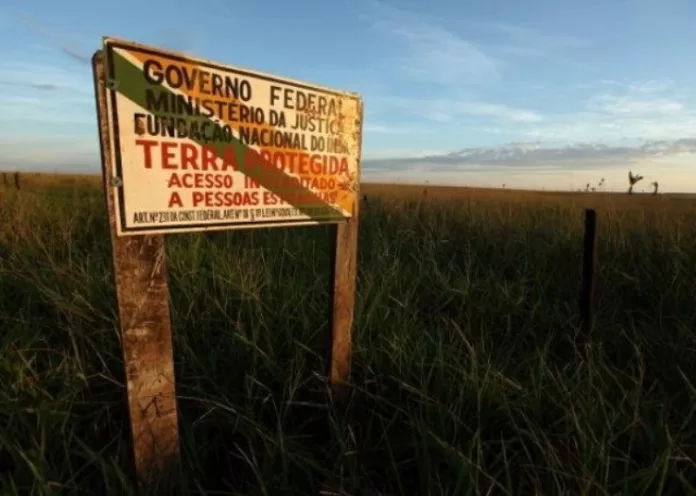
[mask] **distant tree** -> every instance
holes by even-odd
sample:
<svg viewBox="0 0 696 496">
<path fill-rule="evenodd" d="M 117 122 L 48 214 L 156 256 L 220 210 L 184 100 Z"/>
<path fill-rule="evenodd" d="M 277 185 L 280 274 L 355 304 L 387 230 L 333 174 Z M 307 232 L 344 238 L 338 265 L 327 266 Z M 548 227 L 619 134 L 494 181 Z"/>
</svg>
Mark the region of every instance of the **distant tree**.
<svg viewBox="0 0 696 496">
<path fill-rule="evenodd" d="M 654 189 L 652 194 L 655 195 L 657 195 L 659 186 L 659 183 L 656 181 L 655 181 L 651 183 Z"/>
<path fill-rule="evenodd" d="M 585 192 L 588 192 L 590 189 L 590 183 L 587 183 L 585 188 Z"/>
<path fill-rule="evenodd" d="M 591 190 L 594 194 L 595 191 L 595 187 L 592 187 Z"/>
<path fill-rule="evenodd" d="M 634 185 L 643 179 L 643 176 L 642 176 L 638 174 L 634 175 L 631 170 L 630 172 L 629 170 L 629 181 L 630 185 L 628 191 L 629 195 L 633 194 L 633 189 Z"/>
</svg>

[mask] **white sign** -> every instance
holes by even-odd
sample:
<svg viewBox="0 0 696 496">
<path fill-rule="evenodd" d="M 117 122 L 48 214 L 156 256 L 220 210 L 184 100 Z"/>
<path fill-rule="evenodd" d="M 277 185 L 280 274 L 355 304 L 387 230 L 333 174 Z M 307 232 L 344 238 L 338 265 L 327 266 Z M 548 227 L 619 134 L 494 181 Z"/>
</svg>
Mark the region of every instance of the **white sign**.
<svg viewBox="0 0 696 496">
<path fill-rule="evenodd" d="M 213 63 L 120 40 L 105 38 L 104 43 L 108 80 L 107 105 L 113 161 L 109 195 L 113 193 L 116 207 L 118 235 L 149 234 L 339 222 L 353 216 L 359 193 L 362 117 L 362 100 L 356 95 Z"/>
</svg>

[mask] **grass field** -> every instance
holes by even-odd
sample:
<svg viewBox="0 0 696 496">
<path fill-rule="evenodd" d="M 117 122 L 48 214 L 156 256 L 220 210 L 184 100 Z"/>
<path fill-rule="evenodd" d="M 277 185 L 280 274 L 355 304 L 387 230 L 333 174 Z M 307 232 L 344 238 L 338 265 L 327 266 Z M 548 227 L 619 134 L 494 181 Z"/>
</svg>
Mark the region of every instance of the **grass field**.
<svg viewBox="0 0 696 496">
<path fill-rule="evenodd" d="M 563 194 L 435 188 L 366 185 L 361 217 L 352 394 L 346 409 L 329 409 L 322 378 L 328 335 L 329 227 L 264 230 L 171 236 L 167 243 L 185 489 L 188 493 L 290 495 L 318 494 L 373 495 L 563 494 L 614 495 L 696 494 L 696 204 L 694 200 L 642 195 Z M 110 258 L 110 241 L 98 179 L 45 177 L 29 177 L 19 190 L 0 188 L 0 493 L 5 494 L 129 494 L 131 454 Z M 587 361 L 575 350 L 582 234 L 582 207 L 598 209 L 599 270 L 594 348 Z"/>
</svg>

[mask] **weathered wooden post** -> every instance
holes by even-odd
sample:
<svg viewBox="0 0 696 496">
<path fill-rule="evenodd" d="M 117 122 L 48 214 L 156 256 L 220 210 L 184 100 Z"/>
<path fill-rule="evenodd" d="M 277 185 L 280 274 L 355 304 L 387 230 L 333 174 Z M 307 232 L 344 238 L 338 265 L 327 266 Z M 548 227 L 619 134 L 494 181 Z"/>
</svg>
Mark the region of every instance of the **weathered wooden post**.
<svg viewBox="0 0 696 496">
<path fill-rule="evenodd" d="M 349 377 L 351 365 L 352 343 L 352 333 L 354 314 L 357 272 L 357 260 L 359 209 L 359 201 L 353 201 L 351 216 L 344 222 L 337 225 L 333 255 L 331 332 L 332 332 L 329 370 L 329 378 L 333 396 L 340 401 L 345 395 L 345 382 Z M 360 163 L 362 139 L 360 126 L 352 142 L 354 148 L 352 152 Z M 358 122 L 362 122 L 362 106 L 359 111 Z"/>
<path fill-rule="evenodd" d="M 168 287 L 163 235 L 139 235 L 124 237 L 118 235 L 116 207 L 113 193 L 122 186 L 112 154 L 112 130 L 110 129 L 107 86 L 108 82 L 104 53 L 100 50 L 93 58 L 101 150 L 103 179 L 112 243 L 112 257 L 122 344 L 135 467 L 140 486 L 150 488 L 175 481 L 179 463 L 179 444 Z"/>
</svg>

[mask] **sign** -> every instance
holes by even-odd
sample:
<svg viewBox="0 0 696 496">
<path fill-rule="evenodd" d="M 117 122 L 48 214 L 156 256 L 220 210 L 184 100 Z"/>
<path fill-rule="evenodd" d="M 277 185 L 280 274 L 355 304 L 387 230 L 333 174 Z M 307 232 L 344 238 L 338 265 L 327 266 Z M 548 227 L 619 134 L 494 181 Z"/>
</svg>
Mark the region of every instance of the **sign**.
<svg viewBox="0 0 696 496">
<path fill-rule="evenodd" d="M 115 206 L 117 236 L 261 227 L 309 225 L 344 221 L 356 215 L 358 201 L 362 116 L 362 101 L 357 95 L 224 65 L 112 38 L 104 38 L 104 48 L 107 76 L 107 113 L 113 162 L 109 183 Z"/>
<path fill-rule="evenodd" d="M 92 57 L 103 176 L 112 245 L 113 266 L 128 397 L 135 470 L 141 487 L 151 487 L 164 480 L 166 487 L 176 487 L 179 480 L 179 437 L 164 233 L 334 223 L 335 234 L 333 249 L 330 322 L 331 336 L 327 374 L 333 399 L 345 398 L 350 370 L 357 267 L 359 166 L 361 150 L 362 103 L 357 96 L 249 71 L 245 71 L 106 37 L 103 48 Z"/>
</svg>

